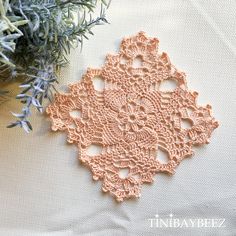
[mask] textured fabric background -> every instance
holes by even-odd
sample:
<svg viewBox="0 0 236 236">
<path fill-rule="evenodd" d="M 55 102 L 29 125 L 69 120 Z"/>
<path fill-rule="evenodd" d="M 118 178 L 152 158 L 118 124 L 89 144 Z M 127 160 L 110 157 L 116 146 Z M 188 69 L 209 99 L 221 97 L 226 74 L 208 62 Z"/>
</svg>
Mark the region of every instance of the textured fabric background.
<svg viewBox="0 0 236 236">
<path fill-rule="evenodd" d="M 78 81 L 87 67 L 98 67 L 103 66 L 105 55 L 110 52 L 117 52 L 120 41 L 123 37 L 135 34 L 141 30 L 146 31 L 148 35 L 158 37 L 160 41 L 160 50 L 168 53 L 173 64 L 178 68 L 186 72 L 189 88 L 199 92 L 199 104 L 210 103 L 213 107 L 214 116 L 219 120 L 220 126 L 213 134 L 209 145 L 197 149 L 194 157 L 187 159 L 178 167 L 175 175 L 171 177 L 164 175 L 157 175 L 154 184 L 143 186 L 142 197 L 138 200 L 133 200 L 118 204 L 107 194 L 101 193 L 101 182 L 93 182 L 89 170 L 77 161 L 78 152 L 75 146 L 67 144 L 65 134 L 58 132 L 54 133 L 50 131 L 50 122 L 48 118 L 39 114 L 35 115 L 32 120 L 34 131 L 28 135 L 19 129 L 5 129 L 6 125 L 12 117 L 8 111 L 19 111 L 19 104 L 13 100 L 0 105 L 0 235 L 45 236 L 90 235 L 94 236 L 127 235 L 143 236 L 156 235 L 236 235 L 236 187 L 235 183 L 236 171 L 235 165 L 236 159 L 236 134 L 235 130 L 236 110 L 236 0 L 219 1 L 211 0 L 135 0 L 113 0 L 108 13 L 110 25 L 100 26 L 94 30 L 95 36 L 85 43 L 82 54 L 77 49 L 71 53 L 71 65 L 62 72 L 60 89 L 64 90 L 66 84 Z M 154 218 L 157 213 L 163 218 L 167 217 L 170 213 L 179 218 L 225 218 L 225 227 L 220 229 L 214 228 L 151 228 L 148 219 Z"/>
</svg>

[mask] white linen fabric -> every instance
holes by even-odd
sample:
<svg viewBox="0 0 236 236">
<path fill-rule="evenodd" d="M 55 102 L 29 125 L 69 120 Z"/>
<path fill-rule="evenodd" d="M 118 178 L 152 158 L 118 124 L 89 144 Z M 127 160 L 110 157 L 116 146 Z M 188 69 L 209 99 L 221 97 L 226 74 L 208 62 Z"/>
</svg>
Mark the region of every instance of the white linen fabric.
<svg viewBox="0 0 236 236">
<path fill-rule="evenodd" d="M 121 39 L 126 36 L 133 35 L 142 30 L 152 37 L 157 37 L 160 41 L 159 51 L 167 52 L 173 64 L 179 69 L 186 72 L 189 89 L 199 91 L 199 104 L 211 104 L 213 108 L 213 114 L 220 123 L 219 128 L 214 131 L 210 144 L 200 148 L 196 148 L 195 156 L 184 160 L 177 169 L 174 176 L 157 174 L 154 184 L 143 186 L 141 198 L 118 203 L 108 194 L 101 193 L 101 183 L 93 181 L 89 170 L 78 162 L 78 151 L 75 145 L 67 145 L 65 133 L 50 131 L 50 120 L 46 116 L 35 113 L 32 119 L 34 131 L 28 135 L 19 129 L 6 129 L 5 127 L 12 118 L 9 110 L 18 112 L 20 104 L 13 99 L 0 106 L 0 235 L 7 236 L 39 236 L 64 236 L 71 235 L 94 236 L 139 235 L 236 235 L 236 186 L 235 182 L 236 170 L 236 134 L 235 130 L 236 108 L 236 0 L 217 1 L 213 0 L 151 0 L 141 1 L 121 0 L 117 1 L 113 0 L 107 14 L 110 25 L 100 26 L 94 29 L 95 36 L 85 43 L 81 54 L 79 49 L 72 52 L 70 56 L 71 65 L 62 71 L 59 89 L 63 90 L 67 84 L 75 82 L 79 80 L 87 67 L 102 67 L 106 53 L 117 53 Z M 158 214 L 163 219 L 171 214 L 180 220 L 188 219 L 225 219 L 223 227 L 212 227 L 210 222 L 207 227 L 162 227 L 151 227 L 151 220 Z"/>
</svg>

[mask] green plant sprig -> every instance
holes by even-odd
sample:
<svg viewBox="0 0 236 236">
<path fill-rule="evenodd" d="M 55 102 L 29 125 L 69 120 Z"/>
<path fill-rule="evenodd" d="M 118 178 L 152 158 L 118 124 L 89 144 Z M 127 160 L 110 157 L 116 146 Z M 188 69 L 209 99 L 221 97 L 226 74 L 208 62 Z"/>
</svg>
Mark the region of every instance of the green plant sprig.
<svg viewBox="0 0 236 236">
<path fill-rule="evenodd" d="M 24 78 L 24 82 L 19 86 L 23 91 L 15 97 L 24 104 L 21 113 L 11 113 L 18 119 L 9 125 L 8 128 L 20 126 L 27 132 L 33 129 L 29 119 L 31 115 L 31 110 L 34 106 L 39 112 L 43 112 L 43 103 L 45 99 L 52 100 L 55 89 L 54 84 L 58 82 L 58 72 L 60 68 L 68 64 L 67 56 L 72 48 L 80 46 L 82 47 L 84 39 L 88 39 L 88 34 L 93 35 L 92 28 L 97 25 L 108 23 L 105 16 L 105 10 L 109 4 L 104 1 L 86 0 L 34 0 L 30 1 L 24 0 L 0 0 L 0 11 L 1 15 L 0 22 L 0 79 L 6 78 L 2 75 L 7 71 L 7 80 L 20 78 Z M 98 8 L 101 3 L 101 10 L 99 16 L 94 18 L 94 11 Z M 5 91 L 1 91 L 0 96 L 4 96 Z"/>
</svg>

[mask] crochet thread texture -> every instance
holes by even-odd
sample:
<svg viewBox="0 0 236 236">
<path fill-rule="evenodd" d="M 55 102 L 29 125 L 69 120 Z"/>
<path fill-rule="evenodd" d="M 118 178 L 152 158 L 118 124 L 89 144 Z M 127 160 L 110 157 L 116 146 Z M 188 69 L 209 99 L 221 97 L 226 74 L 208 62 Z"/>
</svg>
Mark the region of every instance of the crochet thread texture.
<svg viewBox="0 0 236 236">
<path fill-rule="evenodd" d="M 184 158 L 193 155 L 192 145 L 200 145 L 208 143 L 212 132 L 218 126 L 218 122 L 211 116 L 211 105 L 201 106 L 197 105 L 196 100 L 198 93 L 188 90 L 184 73 L 176 69 L 171 63 L 166 53 L 157 54 L 158 38 L 148 38 L 143 31 L 132 37 L 123 39 L 118 55 L 107 55 L 105 65 L 100 69 L 88 69 L 80 82 L 69 86 L 69 94 L 56 94 L 54 103 L 48 106 L 46 110 L 52 120 L 52 130 L 62 130 L 68 133 L 68 142 L 78 145 L 80 152 L 80 160 L 92 170 L 93 179 L 103 181 L 102 187 L 103 191 L 112 193 L 119 202 L 131 197 L 139 197 L 142 184 L 153 182 L 154 175 L 159 172 L 173 174 L 175 169 Z M 93 82 L 95 77 L 100 77 L 104 82 L 104 88 L 101 92 L 96 90 Z M 95 155 L 89 155 L 88 150 L 91 145 L 101 146 L 101 152 Z M 171 90 L 161 90 L 162 85 L 168 80 L 175 84 L 175 88 Z M 158 159 L 160 151 L 166 153 L 168 160 L 164 162 Z M 71 115 L 74 110 L 79 112 L 79 117 Z M 121 176 L 122 170 L 127 170 L 127 176 Z M 134 61 L 139 61 L 138 67 Z M 187 122 L 189 127 L 183 126 Z"/>
</svg>

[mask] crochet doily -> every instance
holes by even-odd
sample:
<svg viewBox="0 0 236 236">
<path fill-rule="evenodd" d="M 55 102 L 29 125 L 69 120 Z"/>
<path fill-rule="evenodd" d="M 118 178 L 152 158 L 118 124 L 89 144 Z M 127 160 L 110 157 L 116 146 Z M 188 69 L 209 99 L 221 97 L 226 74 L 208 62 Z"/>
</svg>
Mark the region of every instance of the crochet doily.
<svg viewBox="0 0 236 236">
<path fill-rule="evenodd" d="M 148 38 L 143 31 L 132 37 L 123 39 L 118 55 L 107 55 L 105 65 L 100 69 L 88 69 L 80 82 L 69 86 L 69 93 L 55 95 L 55 101 L 46 108 L 52 120 L 52 130 L 65 130 L 68 135 L 68 142 L 78 145 L 80 152 L 79 159 L 92 170 L 93 179 L 103 181 L 102 186 L 103 191 L 112 193 L 119 202 L 131 197 L 139 197 L 142 184 L 153 182 L 154 175 L 158 172 L 173 174 L 176 167 L 184 158 L 193 154 L 192 145 L 200 145 L 208 143 L 212 132 L 218 125 L 217 121 L 211 116 L 211 105 L 201 106 L 197 105 L 196 100 L 199 93 L 188 90 L 184 73 L 176 69 L 171 63 L 166 53 L 157 54 L 158 38 Z M 96 90 L 93 82 L 95 77 L 100 77 L 104 82 L 104 89 L 100 91 Z M 174 82 L 176 87 L 171 90 L 161 90 L 161 86 L 168 80 Z M 92 155 L 87 152 L 92 144 L 102 147 L 98 154 Z M 168 155 L 168 160 L 164 162 L 158 159 L 158 154 L 160 150 Z M 126 177 L 121 175 L 122 169 L 127 171 Z M 75 111 L 79 112 L 79 116 L 71 115 Z M 183 126 L 187 120 L 189 127 Z M 137 59 L 140 64 L 135 63 Z"/>
</svg>

